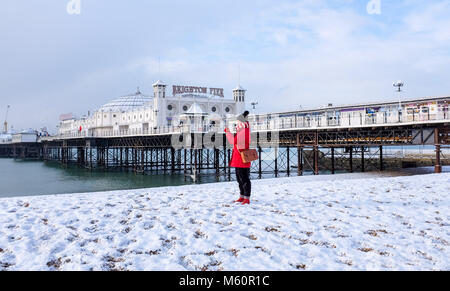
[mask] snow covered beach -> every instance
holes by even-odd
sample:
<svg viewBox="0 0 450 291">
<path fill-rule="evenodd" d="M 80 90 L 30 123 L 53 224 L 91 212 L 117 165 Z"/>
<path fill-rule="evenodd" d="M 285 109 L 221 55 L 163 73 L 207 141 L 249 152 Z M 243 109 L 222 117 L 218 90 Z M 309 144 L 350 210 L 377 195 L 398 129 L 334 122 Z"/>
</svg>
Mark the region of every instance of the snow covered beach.
<svg viewBox="0 0 450 291">
<path fill-rule="evenodd" d="M 227 183 L 96 193 L 9 198 L 0 198 L 0 270 L 450 270 L 450 173 L 397 177 L 379 177 L 372 174 L 346 174 L 331 176 L 287 178 L 253 181 L 254 197 L 250 206 L 241 206 L 230 202 L 236 197 L 237 187 L 235 182 Z"/>
</svg>

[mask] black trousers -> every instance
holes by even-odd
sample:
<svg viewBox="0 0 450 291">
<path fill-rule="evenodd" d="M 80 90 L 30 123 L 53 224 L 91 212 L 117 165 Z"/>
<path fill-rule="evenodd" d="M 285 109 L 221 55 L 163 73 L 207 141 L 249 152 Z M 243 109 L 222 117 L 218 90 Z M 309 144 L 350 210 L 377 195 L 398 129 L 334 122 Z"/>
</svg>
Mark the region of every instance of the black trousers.
<svg viewBox="0 0 450 291">
<path fill-rule="evenodd" d="M 250 172 L 250 168 L 235 168 L 236 175 L 237 181 L 239 185 L 240 193 L 241 196 L 250 197 L 251 195 L 251 189 Z"/>
</svg>

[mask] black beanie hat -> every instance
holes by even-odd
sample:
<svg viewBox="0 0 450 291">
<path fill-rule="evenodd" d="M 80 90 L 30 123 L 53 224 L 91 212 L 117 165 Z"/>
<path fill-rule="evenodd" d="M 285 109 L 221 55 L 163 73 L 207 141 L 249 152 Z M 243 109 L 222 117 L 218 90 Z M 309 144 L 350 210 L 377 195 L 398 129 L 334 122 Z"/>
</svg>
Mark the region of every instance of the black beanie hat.
<svg viewBox="0 0 450 291">
<path fill-rule="evenodd" d="M 249 111 L 245 111 L 244 113 L 238 116 L 237 115 L 237 120 L 243 122 L 248 122 L 248 119 Z"/>
</svg>

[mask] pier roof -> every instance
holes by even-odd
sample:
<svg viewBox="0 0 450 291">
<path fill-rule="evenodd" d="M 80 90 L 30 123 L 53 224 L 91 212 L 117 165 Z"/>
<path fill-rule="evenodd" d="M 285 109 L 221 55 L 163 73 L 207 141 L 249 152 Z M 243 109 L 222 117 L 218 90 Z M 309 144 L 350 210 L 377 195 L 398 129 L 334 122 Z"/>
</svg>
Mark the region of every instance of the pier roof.
<svg viewBox="0 0 450 291">
<path fill-rule="evenodd" d="M 133 110 L 146 104 L 152 101 L 152 98 L 146 95 L 142 94 L 138 88 L 138 91 L 134 94 L 123 96 L 109 102 L 101 107 L 99 111 L 104 112 L 124 112 Z"/>
</svg>

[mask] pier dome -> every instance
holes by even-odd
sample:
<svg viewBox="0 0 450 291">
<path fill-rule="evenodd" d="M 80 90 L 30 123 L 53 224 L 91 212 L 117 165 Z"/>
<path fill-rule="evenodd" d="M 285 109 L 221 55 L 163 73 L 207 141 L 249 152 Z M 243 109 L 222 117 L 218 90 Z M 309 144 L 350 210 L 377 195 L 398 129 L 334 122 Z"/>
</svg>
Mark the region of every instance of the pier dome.
<svg viewBox="0 0 450 291">
<path fill-rule="evenodd" d="M 143 106 L 148 103 L 153 101 L 151 97 L 143 94 L 138 88 L 137 92 L 131 95 L 123 96 L 109 102 L 101 107 L 99 111 L 104 112 L 122 112 L 131 111 L 138 108 Z"/>
</svg>

